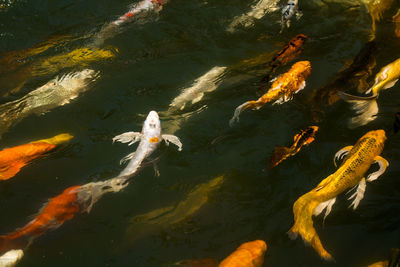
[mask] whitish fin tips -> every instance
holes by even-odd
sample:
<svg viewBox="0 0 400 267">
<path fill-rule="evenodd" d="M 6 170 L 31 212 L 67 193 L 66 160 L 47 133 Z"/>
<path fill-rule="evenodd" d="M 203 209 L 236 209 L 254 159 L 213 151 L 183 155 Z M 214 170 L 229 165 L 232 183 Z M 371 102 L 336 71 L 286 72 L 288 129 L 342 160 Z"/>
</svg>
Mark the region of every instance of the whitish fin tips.
<svg viewBox="0 0 400 267">
<path fill-rule="evenodd" d="M 398 79 L 395 80 L 387 84 L 382 88 L 384 89 L 388 89 L 394 86 L 398 80 Z"/>
<path fill-rule="evenodd" d="M 386 169 L 389 165 L 388 161 L 385 159 L 379 156 L 378 156 L 375 158 L 375 162 L 379 164 L 379 170 L 375 172 L 370 174 L 367 178 L 367 181 L 370 182 L 371 182 L 379 178 L 386 170 Z"/>
<path fill-rule="evenodd" d="M 353 210 L 355 210 L 358 206 L 361 200 L 363 199 L 365 191 L 366 186 L 366 182 L 365 178 L 362 178 L 355 192 L 348 198 L 349 200 L 354 198 L 354 199 L 349 208 L 353 206 Z"/>
</svg>

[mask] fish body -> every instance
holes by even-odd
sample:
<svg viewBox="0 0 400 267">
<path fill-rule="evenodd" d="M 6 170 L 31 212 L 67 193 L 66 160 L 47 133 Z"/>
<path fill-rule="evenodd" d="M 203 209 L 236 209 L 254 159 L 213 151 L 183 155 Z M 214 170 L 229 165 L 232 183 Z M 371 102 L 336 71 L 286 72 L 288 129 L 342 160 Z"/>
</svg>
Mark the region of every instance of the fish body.
<svg viewBox="0 0 400 267">
<path fill-rule="evenodd" d="M 130 244 L 143 236 L 169 226 L 174 225 L 183 221 L 194 214 L 206 204 L 211 194 L 219 189 L 222 185 L 224 181 L 224 176 L 219 176 L 206 183 L 201 184 L 197 186 L 186 196 L 184 200 L 175 205 L 168 206 L 157 209 L 144 214 L 138 215 L 130 219 L 130 224 L 126 231 L 126 236 L 129 240 Z"/>
<path fill-rule="evenodd" d="M 22 249 L 28 245 L 35 238 L 43 234 L 48 230 L 57 228 L 66 221 L 72 219 L 76 213 L 80 211 L 79 203 L 77 201 L 76 193 L 79 186 L 74 186 L 68 188 L 61 194 L 49 200 L 48 204 L 42 209 L 36 217 L 25 226 L 16 230 L 9 234 L 0 236 L 0 254 L 4 253 L 12 249 Z"/>
<path fill-rule="evenodd" d="M 284 65 L 291 61 L 300 54 L 303 50 L 303 46 L 306 40 L 307 40 L 307 36 L 306 36 L 302 34 L 298 34 L 290 40 L 288 44 L 277 53 L 269 64 L 271 70 L 269 74 L 262 79 L 265 81 L 269 81 L 269 77 L 279 66 Z"/>
<path fill-rule="evenodd" d="M 370 131 L 360 138 L 354 146 L 346 147 L 336 153 L 335 159 L 345 157 L 342 163 L 336 172 L 326 178 L 321 182 L 312 190 L 299 198 L 293 205 L 294 220 L 294 224 L 288 233 L 292 239 L 296 238 L 299 233 L 305 242 L 311 245 L 321 257 L 327 260 L 331 260 L 332 256 L 325 250 L 313 225 L 312 216 L 318 215 L 326 208 L 325 218 L 328 215 L 335 201 L 337 196 L 346 190 L 358 185 L 356 192 L 349 198 L 355 198 L 351 205 L 355 209 L 364 195 L 366 183 L 364 176 L 372 163 L 377 162 L 380 166 L 379 170 L 369 175 L 367 181 L 372 181 L 376 179 L 385 171 L 388 164 L 386 160 L 379 156 L 382 152 L 386 136 L 384 130 L 377 130 L 375 131 Z"/>
<path fill-rule="evenodd" d="M 319 128 L 318 126 L 309 126 L 298 134 L 296 134 L 294 138 L 294 142 L 291 147 L 284 147 L 280 146 L 275 148 L 272 156 L 270 162 L 270 168 L 272 168 L 276 166 L 284 160 L 290 156 L 292 156 L 298 153 L 303 146 L 308 145 L 312 142 L 314 141 L 315 135 Z"/>
<path fill-rule="evenodd" d="M 40 115 L 49 111 L 56 107 L 67 104 L 88 89 L 88 85 L 99 77 L 99 73 L 90 69 L 86 69 L 81 71 L 65 75 L 59 78 L 57 77 L 49 82 L 19 99 L 0 105 L 0 137 L 10 127 L 29 115 L 34 114 Z"/>
<path fill-rule="evenodd" d="M 132 144 L 138 141 L 140 141 L 139 145 L 136 151 L 130 154 L 123 158 L 121 162 L 129 160 L 128 164 L 125 168 L 119 175 L 120 176 L 132 175 L 136 173 L 144 159 L 151 155 L 156 149 L 163 139 L 168 145 L 170 142 L 178 146 L 179 152 L 182 148 L 182 144 L 177 136 L 169 135 L 161 135 L 161 123 L 158 114 L 154 111 L 150 111 L 143 125 L 141 133 L 137 132 L 127 132 L 117 136 L 113 138 L 113 142 L 117 141 L 119 142 Z"/>
<path fill-rule="evenodd" d="M 73 136 L 66 134 L 61 134 L 54 137 L 48 139 L 44 139 L 36 141 L 26 144 L 10 148 L 7 148 L 1 151 L 0 152 L 0 180 L 7 180 L 11 178 L 17 174 L 23 166 L 27 165 L 31 161 L 36 158 L 40 157 L 44 154 L 52 150 L 59 144 L 69 141 Z"/>
<path fill-rule="evenodd" d="M 190 87 L 185 89 L 176 97 L 172 101 L 170 105 L 170 110 L 183 110 L 188 103 L 194 104 L 200 101 L 203 97 L 205 93 L 214 91 L 218 86 L 220 80 L 226 69 L 225 67 L 216 66 L 200 77 L 195 80 L 194 84 Z"/>
<path fill-rule="evenodd" d="M 281 26 L 281 32 L 282 32 L 285 26 L 290 27 L 290 20 L 295 14 L 299 14 L 298 1 L 299 0 L 290 0 L 286 3 L 288 4 L 282 9 Z"/>
<path fill-rule="evenodd" d="M 276 79 L 272 84 L 271 88 L 262 96 L 258 100 L 245 102 L 245 103 L 237 107 L 234 113 L 233 117 L 230 121 L 231 126 L 235 121 L 239 121 L 239 116 L 242 111 L 249 108 L 258 109 L 267 103 L 275 100 L 274 104 L 280 104 L 288 101 L 292 99 L 293 95 L 297 93 L 304 88 L 306 84 L 305 80 L 311 73 L 311 63 L 308 61 L 299 61 L 293 65 L 289 71 L 277 77 Z"/>
<path fill-rule="evenodd" d="M 394 86 L 397 82 L 400 76 L 400 58 L 382 68 L 376 75 L 374 85 L 365 93 L 372 93 L 372 96 L 365 97 L 355 96 L 341 92 L 338 93 L 341 98 L 352 105 L 352 109 L 356 111 L 357 116 L 352 118 L 350 124 L 351 127 L 355 127 L 359 126 L 364 125 L 375 119 L 379 109 L 376 100 L 382 90 L 390 88 Z"/>
<path fill-rule="evenodd" d="M 237 248 L 235 252 L 234 252 L 222 261 L 219 265 L 219 267 L 262 267 L 264 260 L 264 255 L 267 249 L 267 246 L 265 242 L 261 240 L 255 240 L 257 241 L 248 242 L 243 244 Z"/>
</svg>

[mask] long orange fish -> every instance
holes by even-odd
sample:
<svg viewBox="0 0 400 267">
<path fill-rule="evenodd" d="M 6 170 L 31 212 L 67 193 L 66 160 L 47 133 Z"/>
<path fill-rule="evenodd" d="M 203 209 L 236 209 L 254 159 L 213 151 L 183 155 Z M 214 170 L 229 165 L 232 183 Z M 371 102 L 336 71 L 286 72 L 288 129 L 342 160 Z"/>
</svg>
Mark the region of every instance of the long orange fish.
<svg viewBox="0 0 400 267">
<path fill-rule="evenodd" d="M 264 261 L 264 255 L 267 249 L 267 246 L 265 242 L 261 240 L 256 240 L 254 241 L 244 243 L 240 246 L 230 255 L 218 264 L 218 260 L 210 258 L 203 259 L 197 260 L 188 260 L 180 261 L 174 265 L 188 267 L 261 267 Z"/>
<path fill-rule="evenodd" d="M 10 148 L 5 149 L 0 152 L 0 180 L 7 180 L 11 178 L 17 174 L 20 170 L 24 166 L 34 159 L 42 156 L 46 153 L 54 149 L 57 145 L 68 141 L 74 137 L 69 134 L 62 134 L 49 138 L 36 141 L 26 144 Z"/>
<path fill-rule="evenodd" d="M 294 97 L 292 96 L 297 93 L 304 88 L 306 84 L 305 80 L 311 73 L 311 63 L 308 61 L 299 61 L 293 65 L 289 71 L 281 75 L 276 78 L 268 92 L 261 96 L 258 100 L 245 102 L 245 103 L 237 107 L 235 111 L 234 110 L 234 115 L 230 121 L 231 126 L 235 123 L 233 122 L 239 121 L 239 116 L 242 111 L 249 108 L 256 109 L 260 108 L 268 102 L 275 101 L 273 104 L 281 104 L 290 100 Z"/>
<path fill-rule="evenodd" d="M 300 133 L 295 135 L 294 138 L 294 142 L 291 147 L 287 147 L 279 146 L 274 149 L 273 155 L 270 160 L 270 167 L 271 169 L 276 166 L 284 160 L 290 156 L 293 156 L 298 153 L 303 146 L 308 145 L 314 141 L 315 135 L 319 128 L 318 126 L 310 126 L 305 129 L 300 131 Z"/>
</svg>

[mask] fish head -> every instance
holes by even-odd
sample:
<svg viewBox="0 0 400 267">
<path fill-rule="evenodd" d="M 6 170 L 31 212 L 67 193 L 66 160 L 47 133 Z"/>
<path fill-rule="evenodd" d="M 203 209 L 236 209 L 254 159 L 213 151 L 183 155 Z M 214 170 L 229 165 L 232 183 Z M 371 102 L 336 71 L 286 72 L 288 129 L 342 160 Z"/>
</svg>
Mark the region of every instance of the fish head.
<svg viewBox="0 0 400 267">
<path fill-rule="evenodd" d="M 306 35 L 302 34 L 299 34 L 297 35 L 291 39 L 290 43 L 291 43 L 296 47 L 301 47 L 307 39 L 308 37 Z"/>
<path fill-rule="evenodd" d="M 143 128 L 143 135 L 153 141 L 149 141 L 151 142 L 160 142 L 159 138 L 161 134 L 161 123 L 157 112 L 155 111 L 150 111 L 144 123 Z"/>
<path fill-rule="evenodd" d="M 308 61 L 298 61 L 300 62 L 296 62 L 292 67 L 292 70 L 296 71 L 300 75 L 304 77 L 305 80 L 311 73 L 311 63 Z"/>
<path fill-rule="evenodd" d="M 381 129 L 377 130 L 371 131 L 365 134 L 365 137 L 368 137 L 376 139 L 379 141 L 383 142 L 387 139 L 386 136 L 385 131 Z"/>
</svg>

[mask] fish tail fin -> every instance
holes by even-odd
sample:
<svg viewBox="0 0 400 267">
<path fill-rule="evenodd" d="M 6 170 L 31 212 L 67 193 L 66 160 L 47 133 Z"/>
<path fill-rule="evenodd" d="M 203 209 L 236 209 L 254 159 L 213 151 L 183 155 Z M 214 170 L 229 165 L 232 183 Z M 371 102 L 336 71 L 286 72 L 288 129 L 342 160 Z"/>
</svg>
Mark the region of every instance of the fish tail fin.
<svg viewBox="0 0 400 267">
<path fill-rule="evenodd" d="M 239 121 L 239 116 L 242 111 L 249 108 L 255 108 L 259 107 L 258 102 L 259 101 L 248 101 L 244 103 L 236 108 L 234 112 L 234 115 L 229 122 L 229 125 L 232 127 L 234 123 Z"/>
<path fill-rule="evenodd" d="M 292 152 L 292 149 L 282 146 L 278 146 L 274 148 L 273 154 L 270 159 L 270 169 L 277 166 L 279 164 L 284 160 L 290 156 Z"/>
<path fill-rule="evenodd" d="M 306 244 L 310 244 L 321 257 L 326 260 L 333 260 L 332 256 L 326 251 L 322 245 L 318 235 L 314 227 L 312 218 L 314 211 L 320 202 L 314 200 L 314 192 L 310 192 L 300 197 L 294 204 L 293 207 L 294 220 L 295 222 L 291 229 L 288 232 L 288 234 L 291 239 L 295 239 L 299 233 Z"/>
<path fill-rule="evenodd" d="M 338 95 L 345 101 L 351 104 L 352 109 L 356 112 L 357 116 L 352 118 L 350 123 L 351 129 L 359 126 L 364 125 L 375 119 L 379 109 L 376 101 L 377 95 L 366 97 L 355 96 L 338 91 Z"/>
</svg>

